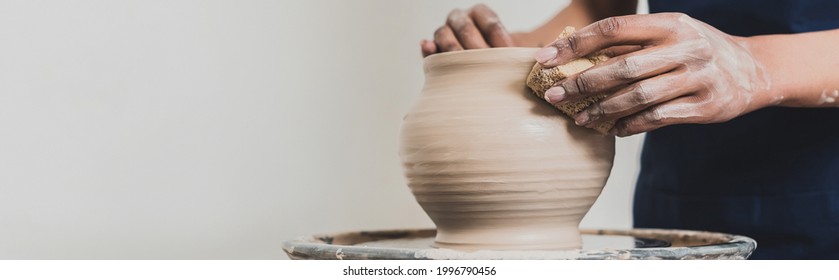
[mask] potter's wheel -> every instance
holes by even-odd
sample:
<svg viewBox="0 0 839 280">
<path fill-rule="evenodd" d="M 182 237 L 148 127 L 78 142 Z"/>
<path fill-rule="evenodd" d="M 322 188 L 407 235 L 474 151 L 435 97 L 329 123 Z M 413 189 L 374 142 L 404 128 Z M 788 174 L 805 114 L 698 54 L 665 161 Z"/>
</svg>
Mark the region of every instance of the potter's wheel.
<svg viewBox="0 0 839 280">
<path fill-rule="evenodd" d="M 652 229 L 610 230 L 582 230 L 584 246 L 581 250 L 558 251 L 554 250 L 527 250 L 503 251 L 483 250 L 467 252 L 435 248 L 431 247 L 436 232 L 432 229 L 420 230 L 364 231 L 310 236 L 284 242 L 283 249 L 291 259 L 396 259 L 403 260 L 426 259 L 746 259 L 755 250 L 756 242 L 748 237 L 720 233 L 696 231 Z"/>
</svg>

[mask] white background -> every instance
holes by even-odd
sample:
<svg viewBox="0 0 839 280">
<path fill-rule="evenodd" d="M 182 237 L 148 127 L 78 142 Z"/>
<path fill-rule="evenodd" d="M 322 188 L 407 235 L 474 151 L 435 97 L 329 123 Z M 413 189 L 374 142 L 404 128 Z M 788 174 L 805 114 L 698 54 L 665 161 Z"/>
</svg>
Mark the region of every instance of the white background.
<svg viewBox="0 0 839 280">
<path fill-rule="evenodd" d="M 400 119 L 419 92 L 423 81 L 418 41 L 430 35 L 452 8 L 467 8 L 478 1 L 311 0 L 281 1 L 70 1 L 0 0 L 0 259 L 282 259 L 281 241 L 303 235 L 336 231 L 433 227 L 406 188 L 396 148 Z M 626 228 L 631 226 L 631 195 L 636 173 L 641 136 L 619 140 L 615 167 L 604 193 L 583 223 L 584 227 Z M 526 30 L 537 26 L 563 7 L 568 1 L 540 0 L 536 1 L 488 1 L 510 30 Z"/>
</svg>

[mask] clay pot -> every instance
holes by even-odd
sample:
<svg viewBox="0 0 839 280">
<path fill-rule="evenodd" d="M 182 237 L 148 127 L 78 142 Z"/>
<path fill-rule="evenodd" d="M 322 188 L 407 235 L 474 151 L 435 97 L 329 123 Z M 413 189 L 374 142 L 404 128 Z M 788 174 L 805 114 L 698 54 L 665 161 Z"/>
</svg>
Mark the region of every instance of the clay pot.
<svg viewBox="0 0 839 280">
<path fill-rule="evenodd" d="M 614 137 L 604 136 L 591 129 L 580 127 L 543 100 L 536 97 L 525 85 L 525 80 L 534 63 L 533 54 L 537 48 L 496 48 L 445 53 L 429 56 L 424 60 L 425 84 L 421 95 L 405 118 L 402 126 L 400 153 L 404 166 L 408 184 L 416 199 L 437 226 L 435 246 L 461 250 L 573 249 L 582 247 L 578 225 L 601 192 L 611 170 L 614 154 Z"/>
</svg>

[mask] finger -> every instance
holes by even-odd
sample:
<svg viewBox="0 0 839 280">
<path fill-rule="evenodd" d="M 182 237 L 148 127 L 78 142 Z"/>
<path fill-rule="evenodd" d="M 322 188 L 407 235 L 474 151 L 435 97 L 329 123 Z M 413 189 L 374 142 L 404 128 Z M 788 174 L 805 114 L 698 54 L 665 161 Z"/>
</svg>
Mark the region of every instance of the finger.
<svg viewBox="0 0 839 280">
<path fill-rule="evenodd" d="M 627 54 L 638 51 L 643 49 L 643 47 L 639 45 L 623 45 L 621 46 L 615 46 L 607 48 L 600 52 L 600 53 L 605 55 L 609 57 L 615 57 Z"/>
<path fill-rule="evenodd" d="M 701 112 L 702 103 L 698 103 L 690 96 L 685 96 L 651 107 L 636 114 L 620 119 L 609 133 L 622 137 L 630 136 L 636 134 L 651 131 L 662 127 L 676 124 L 701 123 L 705 118 Z"/>
<path fill-rule="evenodd" d="M 545 67 L 555 67 L 577 58 L 592 54 L 606 48 L 619 45 L 648 45 L 665 40 L 674 32 L 673 24 L 678 21 L 679 14 L 650 14 L 648 15 L 632 15 L 606 18 L 585 27 L 565 38 L 559 39 L 537 52 L 535 56 L 536 60 Z"/>
<path fill-rule="evenodd" d="M 438 28 L 434 35 L 435 38 L 436 48 L 438 51 L 443 52 L 456 51 L 463 50 L 463 47 L 456 38 L 454 33 L 448 25 Z"/>
<path fill-rule="evenodd" d="M 456 9 L 449 14 L 447 21 L 447 25 L 453 30 L 455 35 L 461 44 L 466 49 L 471 49 L 490 48 L 484 40 L 483 36 L 467 13 L 462 10 Z"/>
<path fill-rule="evenodd" d="M 636 113 L 648 108 L 674 99 L 680 96 L 690 94 L 699 89 L 690 82 L 685 70 L 672 72 L 635 83 L 611 95 L 605 99 L 590 106 L 585 110 L 574 116 L 576 124 L 584 126 L 593 126 L 601 122 L 616 120 Z"/>
<path fill-rule="evenodd" d="M 437 48 L 436 44 L 432 41 L 426 40 L 422 40 L 420 43 L 420 47 L 422 54 L 423 58 L 433 54 L 437 53 Z"/>
<path fill-rule="evenodd" d="M 511 36 L 502 25 L 495 12 L 493 11 L 487 6 L 483 4 L 479 4 L 471 8 L 470 15 L 473 20 L 488 44 L 492 47 L 512 47 L 514 44 Z"/>
<path fill-rule="evenodd" d="M 689 57 L 681 49 L 661 48 L 652 48 L 613 58 L 603 63 L 594 66 L 582 72 L 560 81 L 555 85 L 562 88 L 562 90 L 550 90 L 545 94 L 547 99 L 552 103 L 573 101 L 599 93 L 610 92 L 634 82 L 662 74 L 682 66 L 684 58 Z"/>
</svg>

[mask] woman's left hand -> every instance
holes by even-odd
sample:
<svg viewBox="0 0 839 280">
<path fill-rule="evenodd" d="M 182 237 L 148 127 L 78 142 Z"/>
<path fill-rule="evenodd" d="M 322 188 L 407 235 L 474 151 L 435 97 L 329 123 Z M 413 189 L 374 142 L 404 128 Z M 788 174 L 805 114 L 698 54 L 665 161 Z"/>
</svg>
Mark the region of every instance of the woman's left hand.
<svg viewBox="0 0 839 280">
<path fill-rule="evenodd" d="M 622 137 L 653 130 L 667 125 L 693 123 L 716 123 L 723 122 L 779 101 L 769 95 L 770 82 L 765 70 L 754 58 L 744 40 L 724 33 L 702 22 L 680 13 L 664 13 L 660 14 L 638 15 L 607 18 L 579 30 L 568 38 L 556 41 L 536 53 L 536 58 L 545 68 L 563 64 L 573 59 L 604 51 L 614 57 L 609 60 L 559 82 L 546 93 L 546 99 L 555 104 L 583 98 L 589 95 L 607 93 L 608 97 L 574 116 L 576 124 L 591 127 L 600 122 L 614 120 L 616 124 L 611 133 Z"/>
</svg>

